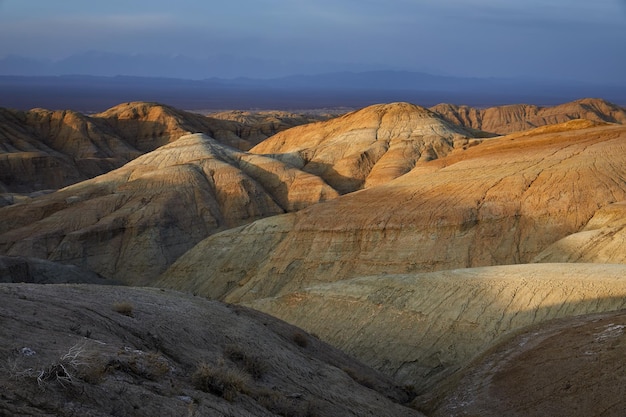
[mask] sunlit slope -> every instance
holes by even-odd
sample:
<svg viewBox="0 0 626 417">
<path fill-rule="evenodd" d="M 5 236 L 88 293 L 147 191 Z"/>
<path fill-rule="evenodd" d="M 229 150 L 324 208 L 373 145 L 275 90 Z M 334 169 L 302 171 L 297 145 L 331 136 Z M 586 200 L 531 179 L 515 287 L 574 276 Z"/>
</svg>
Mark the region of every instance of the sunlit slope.
<svg viewBox="0 0 626 417">
<path fill-rule="evenodd" d="M 235 302 L 278 295 L 320 283 L 373 274 L 423 272 L 467 267 L 527 263 L 553 243 L 581 230 L 600 208 L 626 199 L 626 128 L 619 125 L 603 125 L 570 123 L 523 134 L 490 139 L 467 149 L 458 149 L 443 158 L 421 164 L 396 180 L 308 208 L 298 213 L 261 220 L 250 225 L 211 236 L 180 258 L 161 278 L 161 284 Z"/>
<path fill-rule="evenodd" d="M 205 135 L 197 134 L 187 136 L 140 157 L 117 170 L 23 204 L 18 204 L 0 209 L 0 250 L 2 254 L 29 256 L 78 265 L 107 277 L 133 284 L 148 284 L 179 256 L 212 233 L 247 223 L 259 218 L 297 210 L 317 202 L 336 197 L 337 193 L 320 179 L 272 159 L 244 153 L 228 147 Z"/>
</svg>

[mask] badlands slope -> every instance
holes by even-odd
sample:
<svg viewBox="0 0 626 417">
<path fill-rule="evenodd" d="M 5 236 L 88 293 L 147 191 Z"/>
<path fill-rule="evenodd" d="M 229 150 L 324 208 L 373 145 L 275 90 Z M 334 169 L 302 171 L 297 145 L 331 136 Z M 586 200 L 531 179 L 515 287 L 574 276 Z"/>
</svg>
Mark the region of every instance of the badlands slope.
<svg viewBox="0 0 626 417">
<path fill-rule="evenodd" d="M 426 161 L 442 157 L 454 149 L 474 144 L 474 133 L 445 121 L 428 110 L 408 103 L 393 103 L 373 106 L 324 122 L 300 126 L 275 135 L 251 149 L 252 153 L 269 155 L 322 178 L 341 193 L 347 193 L 385 183 L 410 171 L 420 161 Z"/>
<path fill-rule="evenodd" d="M 583 229 L 598 210 L 611 204 L 626 200 L 626 127 L 619 125 L 599 125 L 593 122 L 570 122 L 556 127 L 485 140 L 479 145 L 465 149 L 459 148 L 440 159 L 419 163 L 408 173 L 388 183 L 347 195 L 291 214 L 264 219 L 240 228 L 228 230 L 210 237 L 180 258 L 161 278 L 161 284 L 235 302 L 246 301 L 284 294 L 319 283 L 384 273 L 409 273 L 495 265 L 528 263 L 552 244 Z"/>
<path fill-rule="evenodd" d="M 562 123 L 577 119 L 584 119 L 593 121 L 626 124 L 626 110 L 618 106 L 601 99 L 592 99 L 588 98 L 552 107 L 544 107 L 522 104 L 493 107 L 484 109 L 446 104 L 440 104 L 429 109 L 450 122 L 469 128 L 473 128 L 499 134 L 505 134 L 532 129 L 541 126 Z"/>
<path fill-rule="evenodd" d="M 0 109 L 0 206 L 12 203 L 34 192 L 58 189 L 103 174 L 121 166 L 142 154 L 174 141 L 190 133 L 204 133 L 225 144 L 245 151 L 275 132 L 297 124 L 309 122 L 307 118 L 284 114 L 279 120 L 270 113 L 240 121 L 224 120 L 202 116 L 155 103 L 134 102 L 121 104 L 99 114 L 88 116 L 72 111 L 54 111 L 35 109 L 26 112 Z"/>
<path fill-rule="evenodd" d="M 157 150 L 137 158 L 123 167 L 104 175 L 63 189 L 35 200 L 2 208 L 0 214 L 4 221 L 0 225 L 0 254 L 36 257 L 80 266 L 106 277 L 134 285 L 151 283 L 156 276 L 187 250 L 212 233 L 241 225 L 262 217 L 285 213 L 337 196 L 336 192 L 319 178 L 295 169 L 275 160 L 241 152 L 225 146 L 206 135 L 197 134 L 185 136 Z"/>
<path fill-rule="evenodd" d="M 7 416 L 209 416 L 213 417 L 242 416 L 272 417 L 277 416 L 423 416 L 401 404 L 412 399 L 388 378 L 296 328 L 266 315 L 242 307 L 230 306 L 183 294 L 152 289 L 85 285 L 54 285 L 2 284 L 0 288 L 0 356 L 3 362 L 3 371 L 0 375 L 0 415 Z"/>
</svg>

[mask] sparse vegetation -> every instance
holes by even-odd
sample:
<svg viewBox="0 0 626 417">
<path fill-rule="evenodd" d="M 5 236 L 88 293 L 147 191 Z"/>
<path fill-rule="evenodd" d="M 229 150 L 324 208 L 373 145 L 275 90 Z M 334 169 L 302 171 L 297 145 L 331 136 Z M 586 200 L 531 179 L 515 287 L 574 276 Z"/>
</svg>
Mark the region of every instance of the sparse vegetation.
<svg viewBox="0 0 626 417">
<path fill-rule="evenodd" d="M 238 394 L 248 390 L 248 375 L 240 369 L 228 367 L 223 365 L 214 366 L 203 362 L 198 367 L 192 376 L 192 382 L 197 389 L 220 396 L 228 401 L 233 401 Z"/>
<path fill-rule="evenodd" d="M 121 301 L 119 302 L 115 302 L 112 307 L 115 312 L 131 317 L 133 317 L 133 311 L 134 307 L 133 304 L 127 301 Z"/>
<path fill-rule="evenodd" d="M 234 345 L 229 345 L 223 350 L 226 357 L 240 368 L 248 373 L 252 378 L 256 380 L 260 379 L 267 370 L 267 364 L 259 357 L 251 355 Z"/>
<path fill-rule="evenodd" d="M 308 338 L 304 333 L 300 332 L 295 332 L 292 337 L 293 342 L 297 345 L 304 348 L 308 346 Z"/>
</svg>

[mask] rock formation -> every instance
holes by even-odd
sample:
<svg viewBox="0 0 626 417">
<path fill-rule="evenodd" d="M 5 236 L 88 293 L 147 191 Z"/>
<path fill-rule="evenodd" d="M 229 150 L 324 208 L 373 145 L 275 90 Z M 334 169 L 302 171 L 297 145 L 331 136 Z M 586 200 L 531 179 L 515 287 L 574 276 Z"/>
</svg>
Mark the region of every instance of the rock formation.
<svg viewBox="0 0 626 417">
<path fill-rule="evenodd" d="M 583 99 L 557 106 L 549 107 L 541 107 L 523 104 L 494 107 L 483 109 L 447 104 L 442 104 L 432 107 L 430 110 L 451 122 L 468 128 L 472 128 L 500 134 L 504 134 L 531 129 L 545 125 L 561 123 L 576 119 L 585 119 L 593 121 L 626 124 L 626 109 L 613 104 L 601 99 Z"/>
<path fill-rule="evenodd" d="M 101 176 L 66 188 L 27 203 L 0 208 L 0 215 L 4 220 L 0 226 L 0 254 L 30 256 L 78 265 L 108 278 L 118 279 L 129 284 L 148 284 L 178 257 L 195 244 L 216 231 L 238 226 L 263 217 L 300 209 L 314 203 L 336 197 L 337 193 L 320 179 L 272 159 L 236 151 L 205 135 L 196 134 L 187 136 L 140 157 L 121 168 Z"/>
<path fill-rule="evenodd" d="M 570 264 L 527 264 L 451 270 L 409 275 L 377 275 L 315 286 L 278 297 L 253 301 L 249 305 L 318 335 L 324 340 L 401 382 L 414 385 L 420 393 L 459 369 L 500 340 L 525 327 L 558 318 L 626 308 L 626 265 Z"/>
<path fill-rule="evenodd" d="M 3 284 L 0 288 L 0 355 L 4 369 L 0 376 L 0 415 L 15 416 L 79 415 L 89 417 L 117 415 L 136 416 L 249 416 L 270 417 L 281 415 L 420 417 L 421 413 L 401 405 L 411 398 L 389 379 L 299 329 L 266 315 L 241 307 L 229 306 L 177 293 L 124 287 L 94 286 Z"/>
<path fill-rule="evenodd" d="M 252 119 L 241 122 L 211 118 L 154 103 L 133 102 L 119 105 L 102 113 L 90 116 L 71 111 L 52 111 L 37 109 L 25 112 L 0 109 L 0 206 L 11 204 L 24 198 L 36 196 L 30 194 L 45 190 L 55 190 L 105 173 L 118 168 L 142 154 L 174 141 L 187 134 L 202 132 L 225 144 L 245 151 L 266 137 L 263 133 L 269 122 L 265 119 Z M 288 118 L 291 125 L 308 122 L 306 118 Z"/>
<path fill-rule="evenodd" d="M 252 153 L 267 154 L 321 177 L 341 193 L 347 193 L 385 183 L 410 171 L 419 161 L 427 161 L 444 156 L 454 149 L 475 144 L 474 133 L 447 122 L 428 110 L 408 103 L 393 103 L 372 106 L 328 121 L 301 126 L 277 134 L 251 149 Z"/>
<path fill-rule="evenodd" d="M 337 198 L 292 214 L 264 219 L 238 229 L 229 230 L 209 237 L 179 259 L 161 278 L 161 285 L 193 291 L 211 297 L 237 302 L 279 295 L 319 283 L 382 273 L 408 273 L 493 265 L 527 263 L 553 243 L 582 229 L 600 208 L 626 199 L 626 182 L 614 179 L 626 178 L 625 144 L 626 127 L 619 125 L 596 126 L 591 122 L 570 122 L 547 130 L 486 140 L 479 145 L 465 149 L 459 148 L 445 157 L 418 165 L 412 171 L 391 182 Z"/>
</svg>

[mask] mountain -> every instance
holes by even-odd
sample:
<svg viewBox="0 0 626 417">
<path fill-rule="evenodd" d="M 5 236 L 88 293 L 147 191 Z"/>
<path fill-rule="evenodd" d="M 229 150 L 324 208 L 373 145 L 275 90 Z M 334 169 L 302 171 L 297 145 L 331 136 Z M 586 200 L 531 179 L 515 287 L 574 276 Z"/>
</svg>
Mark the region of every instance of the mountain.
<svg viewBox="0 0 626 417">
<path fill-rule="evenodd" d="M 252 153 L 269 155 L 322 178 L 340 192 L 347 193 L 385 183 L 410 171 L 420 162 L 432 160 L 444 156 L 456 148 L 468 147 L 479 142 L 472 140 L 474 133 L 447 122 L 425 108 L 407 103 L 393 103 L 373 106 L 324 122 L 297 127 L 277 134 L 251 149 Z"/>
<path fill-rule="evenodd" d="M 209 237 L 179 259 L 161 278 L 161 284 L 233 302 L 245 301 L 288 293 L 314 284 L 382 273 L 409 273 L 482 266 L 527 263 L 556 241 L 580 231 L 600 208 L 626 199 L 626 182 L 607 179 L 626 177 L 624 153 L 619 151 L 626 136 L 626 126 L 583 121 L 487 140 L 473 147 L 456 149 L 444 157 L 419 164 L 406 174 L 385 184 L 352 193 L 292 214 L 264 219 L 241 228 L 228 230 Z"/>
<path fill-rule="evenodd" d="M 147 285 L 179 256 L 212 233 L 245 224 L 259 218 L 293 211 L 337 196 L 337 192 L 320 179 L 272 159 L 236 151 L 203 134 L 186 135 L 152 152 L 143 155 L 118 169 L 34 200 L 0 208 L 0 217 L 5 219 L 0 226 L 0 253 L 10 255 L 32 256 L 80 266 L 98 273 L 104 277 L 136 285 Z"/>
<path fill-rule="evenodd" d="M 25 110 L 35 107 L 71 109 L 83 112 L 99 112 L 121 102 L 143 101 L 158 102 L 180 108 L 196 110 L 203 109 L 265 109 L 280 110 L 330 108 L 361 108 L 372 104 L 405 101 L 431 107 L 441 102 L 458 103 L 482 108 L 514 103 L 540 103 L 544 105 L 554 105 L 586 97 L 600 97 L 622 105 L 626 104 L 626 85 L 590 84 L 559 80 L 464 78 L 397 71 L 338 72 L 268 78 L 244 78 L 231 75 L 219 77 L 205 76 L 201 79 L 180 79 L 177 75 L 143 76 L 132 76 L 127 72 L 118 72 L 110 76 L 78 75 L 75 70 L 61 75 L 34 76 L 14 75 L 0 75 L 0 106 Z"/>
<path fill-rule="evenodd" d="M 532 129 L 541 126 L 566 122 L 570 120 L 581 119 L 604 122 L 626 124 L 626 109 L 601 99 L 582 99 L 551 107 L 541 107 L 521 104 L 480 109 L 467 106 L 460 106 L 448 104 L 440 104 L 429 109 L 452 123 L 466 127 L 501 134 L 505 134 Z"/>
<path fill-rule="evenodd" d="M 238 306 L 230 306 L 178 293 L 152 289 L 86 285 L 53 285 L 1 284 L 0 289 L 0 315 L 2 322 L 0 348 L 5 367 L 0 377 L 0 415 L 15 416 L 79 415 L 89 417 L 116 415 L 148 416 L 191 415 L 216 416 L 361 416 L 365 415 L 419 417 L 424 415 L 405 406 L 412 397 L 389 379 L 303 331 L 264 314 Z"/>
</svg>

